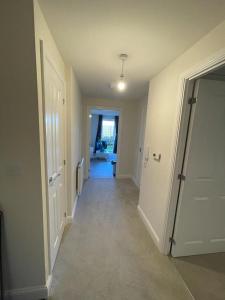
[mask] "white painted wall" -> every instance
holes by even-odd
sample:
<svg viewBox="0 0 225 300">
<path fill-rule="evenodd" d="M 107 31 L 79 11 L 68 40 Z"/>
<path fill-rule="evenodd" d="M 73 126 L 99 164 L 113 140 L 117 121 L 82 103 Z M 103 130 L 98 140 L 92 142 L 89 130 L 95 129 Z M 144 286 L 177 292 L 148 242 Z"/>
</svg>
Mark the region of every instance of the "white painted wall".
<svg viewBox="0 0 225 300">
<path fill-rule="evenodd" d="M 44 248 L 42 194 L 39 130 L 37 84 L 34 27 L 33 2 L 26 0 L 19 1 L 2 1 L 0 12 L 1 25 L 0 29 L 1 41 L 0 60 L 1 70 L 0 74 L 1 90 L 0 113 L 0 189 L 1 193 L 0 202 L 0 207 L 4 212 L 5 216 L 4 223 L 4 257 L 6 281 L 6 290 L 19 289 L 27 287 L 45 287 L 45 271 Z"/>
<path fill-rule="evenodd" d="M 150 160 L 147 167 L 143 169 L 139 206 L 143 217 L 156 243 L 161 251 L 163 251 L 163 242 L 167 218 L 171 187 L 172 177 L 173 154 L 175 150 L 177 119 L 179 115 L 179 104 L 178 100 L 179 80 L 181 74 L 187 71 L 194 66 L 200 64 L 208 58 L 225 47 L 225 22 L 223 22 L 173 62 L 160 73 L 151 80 L 147 115 L 147 119 L 145 141 L 145 149 L 150 145 Z M 160 162 L 154 161 L 152 157 L 153 152 L 157 152 L 162 154 L 162 158 Z"/>
<path fill-rule="evenodd" d="M 87 125 L 88 121 L 87 119 L 88 107 L 95 107 L 109 109 L 114 109 L 122 112 L 122 117 L 120 117 L 120 121 L 122 125 L 121 132 L 121 136 L 119 137 L 121 141 L 120 145 L 121 149 L 120 154 L 120 167 L 117 173 L 118 177 L 128 177 L 133 178 L 135 170 L 135 157 L 137 146 L 137 140 L 139 124 L 139 116 L 138 112 L 140 103 L 137 101 L 115 100 L 105 99 L 85 98 L 83 108 L 83 117 L 84 141 L 83 148 L 85 153 L 87 145 Z M 87 178 L 88 172 L 88 168 L 86 163 L 86 167 L 85 174 Z"/>
<path fill-rule="evenodd" d="M 90 132 L 90 140 L 89 144 L 93 147 L 94 147 L 96 138 L 98 123 L 99 115 L 93 114 L 92 113 L 92 117 L 90 123 L 91 121 Z"/>
<path fill-rule="evenodd" d="M 67 97 L 66 101 L 67 109 L 67 181 L 68 197 L 67 214 L 72 217 L 74 206 L 76 203 L 77 198 L 76 183 L 76 178 L 77 174 L 76 172 L 78 163 L 82 157 L 82 100 L 80 91 L 73 68 L 69 68 L 67 75 Z"/>
</svg>

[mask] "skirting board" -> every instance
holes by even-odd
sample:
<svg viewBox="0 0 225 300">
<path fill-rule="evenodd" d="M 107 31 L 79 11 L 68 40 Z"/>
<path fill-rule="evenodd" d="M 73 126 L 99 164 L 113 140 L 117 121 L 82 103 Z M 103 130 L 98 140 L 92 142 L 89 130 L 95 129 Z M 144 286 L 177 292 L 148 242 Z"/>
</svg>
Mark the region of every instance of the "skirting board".
<svg viewBox="0 0 225 300">
<path fill-rule="evenodd" d="M 160 242 L 159 238 L 151 224 L 144 213 L 139 204 L 138 207 L 138 211 L 141 218 L 149 233 L 156 245 L 159 249 L 160 251 Z"/>
<path fill-rule="evenodd" d="M 53 274 L 49 275 L 47 280 L 46 285 L 48 292 L 48 297 L 50 294 L 50 290 L 52 282 L 52 275 Z"/>
<path fill-rule="evenodd" d="M 116 177 L 118 179 L 132 179 L 132 175 L 128 174 L 117 174 Z"/>
<path fill-rule="evenodd" d="M 72 215 L 71 216 L 67 216 L 66 220 L 67 224 L 72 223 L 75 215 L 76 208 L 78 197 L 78 195 L 76 195 L 73 208 L 72 213 Z"/>
<path fill-rule="evenodd" d="M 135 176 L 134 177 L 133 175 L 132 180 L 138 189 L 140 189 L 140 187 Z"/>
<path fill-rule="evenodd" d="M 6 292 L 5 300 L 34 300 L 47 299 L 48 297 L 48 290 L 47 286 L 35 286 L 37 287 L 33 287 L 18 289 L 10 290 Z"/>
</svg>

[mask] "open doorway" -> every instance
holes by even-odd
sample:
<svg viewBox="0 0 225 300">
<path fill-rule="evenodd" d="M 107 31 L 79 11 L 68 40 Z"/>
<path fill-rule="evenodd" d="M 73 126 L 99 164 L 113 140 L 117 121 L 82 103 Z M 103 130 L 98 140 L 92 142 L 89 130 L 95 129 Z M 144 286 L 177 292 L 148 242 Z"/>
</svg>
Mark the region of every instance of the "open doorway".
<svg viewBox="0 0 225 300">
<path fill-rule="evenodd" d="M 116 176 L 118 157 L 118 148 L 119 132 L 120 114 L 118 111 L 93 108 L 89 112 L 90 125 L 89 136 L 89 157 L 90 161 L 89 168 L 89 177 L 94 178 L 112 178 Z"/>
<path fill-rule="evenodd" d="M 171 252 L 174 257 L 214 253 L 221 252 L 225 252 L 225 220 L 224 216 L 225 206 L 225 141 L 225 121 L 225 68 L 221 68 L 197 79 L 189 86 L 191 96 L 188 101 L 190 108 L 187 113 L 188 119 L 185 137 L 185 143 L 183 152 L 181 169 L 178 179 L 180 181 L 177 199 L 177 209 L 174 226 L 173 238 L 176 243 L 172 243 Z"/>
<path fill-rule="evenodd" d="M 180 161 L 180 167 L 177 179 L 179 186 L 177 193 L 177 203 L 172 237 L 171 250 L 172 260 L 192 293 L 194 298 L 199 300 L 224 299 L 225 291 L 225 267 L 223 263 L 225 256 L 225 220 L 224 216 L 225 208 L 225 120 L 225 67 L 221 67 L 197 78 L 190 81 L 187 88 L 187 97 L 185 97 L 187 108 L 182 116 L 183 120 L 183 125 L 181 129 L 181 137 L 178 150 L 178 158 Z"/>
</svg>

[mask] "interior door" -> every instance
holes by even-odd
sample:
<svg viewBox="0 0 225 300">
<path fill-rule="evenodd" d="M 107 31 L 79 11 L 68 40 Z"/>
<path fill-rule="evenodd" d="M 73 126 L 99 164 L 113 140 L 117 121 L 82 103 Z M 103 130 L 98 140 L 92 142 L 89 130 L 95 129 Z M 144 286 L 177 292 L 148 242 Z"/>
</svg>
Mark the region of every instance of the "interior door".
<svg viewBox="0 0 225 300">
<path fill-rule="evenodd" d="M 186 153 L 184 158 L 183 173 L 185 179 L 181 181 L 174 235 L 174 241 L 171 252 L 173 257 L 220 252 L 225 252 L 225 81 L 219 81 L 202 79 L 197 82 L 195 91 L 197 102 L 193 104 L 187 143 Z"/>
<path fill-rule="evenodd" d="M 48 200 L 49 222 L 49 241 L 50 251 L 51 269 L 53 268 L 62 236 L 64 225 L 65 215 L 64 217 L 65 207 L 65 183 L 64 160 L 64 85 L 53 65 L 46 54 L 44 57 L 44 75 L 45 97 L 45 119 L 46 141 L 47 172 L 48 190 Z"/>
</svg>

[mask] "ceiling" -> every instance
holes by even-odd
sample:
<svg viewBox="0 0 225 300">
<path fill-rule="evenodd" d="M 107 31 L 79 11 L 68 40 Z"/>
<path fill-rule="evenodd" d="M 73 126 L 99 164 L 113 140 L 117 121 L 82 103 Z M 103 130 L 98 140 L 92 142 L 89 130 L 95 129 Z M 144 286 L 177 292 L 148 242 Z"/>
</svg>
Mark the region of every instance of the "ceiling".
<svg viewBox="0 0 225 300">
<path fill-rule="evenodd" d="M 66 62 L 74 67 L 82 92 L 85 96 L 118 99 L 136 99 L 147 94 L 149 79 L 213 28 L 223 20 L 225 15 L 225 0 L 219 0 L 110 0 L 38 0 L 51 31 Z M 125 65 L 125 73 L 128 83 L 128 89 L 122 93 L 110 88 L 110 84 L 118 79 L 121 65 L 117 55 L 121 53 L 127 53 L 129 57 Z"/>
</svg>

